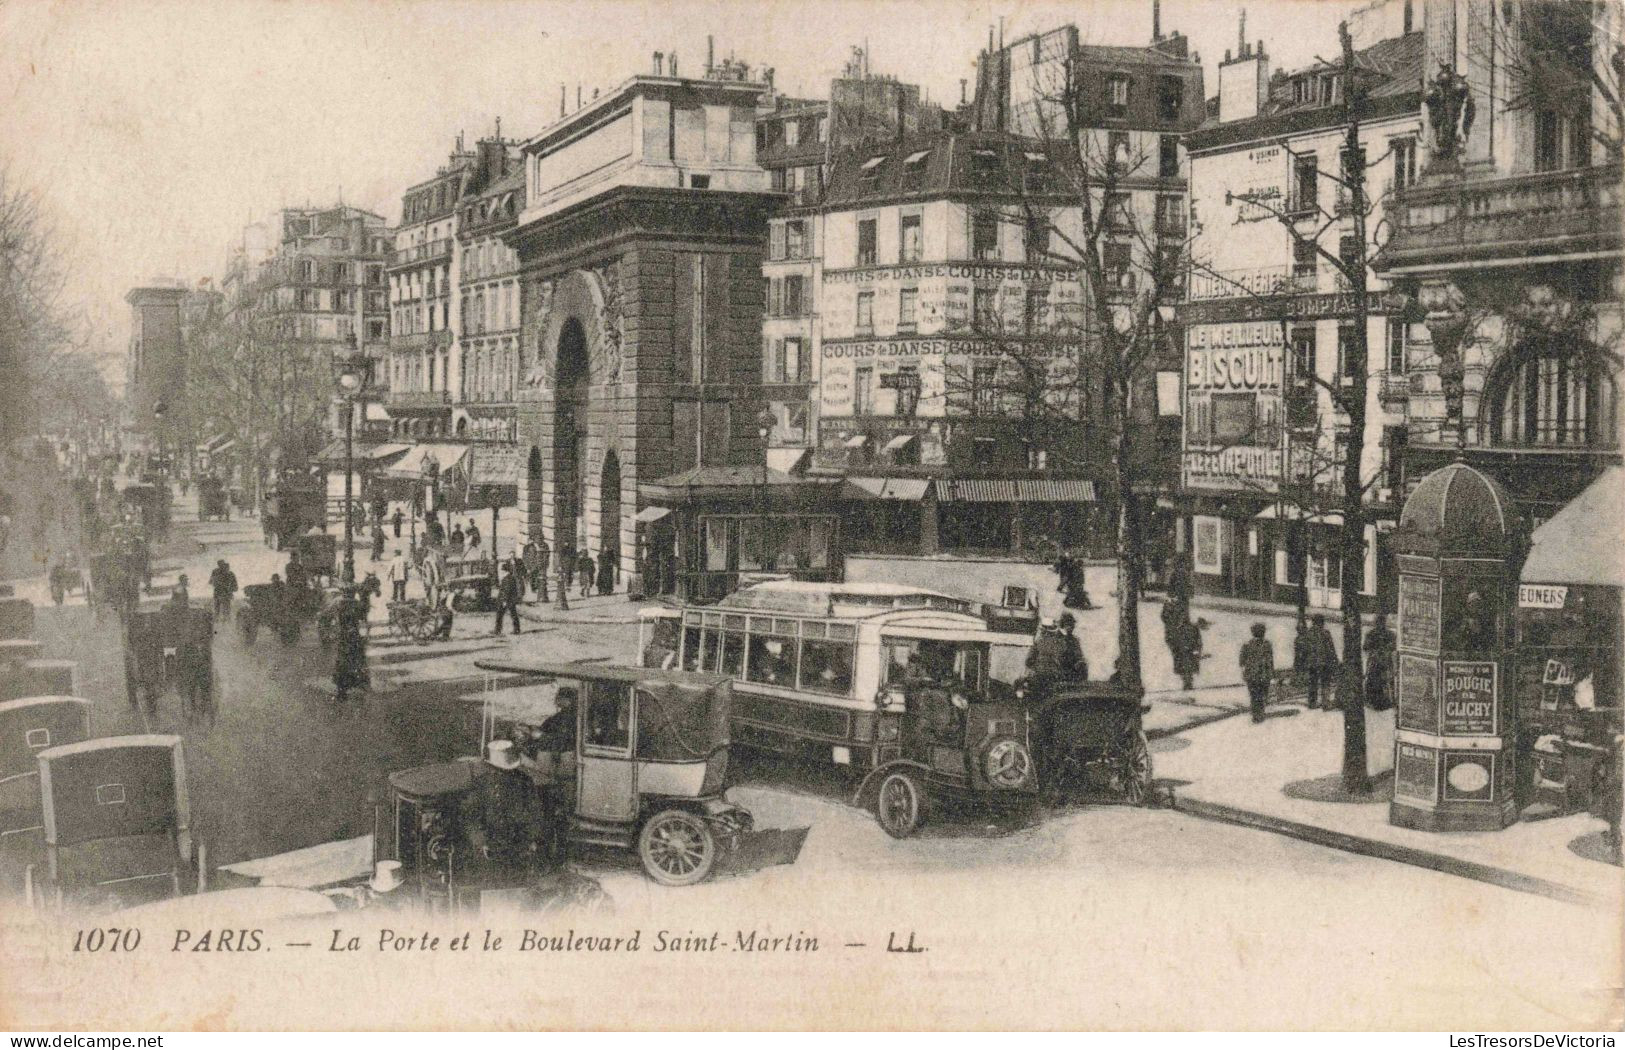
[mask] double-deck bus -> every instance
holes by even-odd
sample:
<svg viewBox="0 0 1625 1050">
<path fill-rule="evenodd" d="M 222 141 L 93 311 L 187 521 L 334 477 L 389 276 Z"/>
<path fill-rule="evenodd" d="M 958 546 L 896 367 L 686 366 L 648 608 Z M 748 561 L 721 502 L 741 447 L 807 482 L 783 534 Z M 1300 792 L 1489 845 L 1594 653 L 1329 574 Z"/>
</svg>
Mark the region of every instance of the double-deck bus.
<svg viewBox="0 0 1625 1050">
<path fill-rule="evenodd" d="M 996 698 L 1014 694 L 1014 684 L 1023 674 L 1037 624 L 1035 612 L 996 607 L 914 587 L 879 583 L 836 583 L 775 580 L 744 587 L 715 605 L 644 609 L 640 616 L 640 661 L 645 665 L 721 674 L 734 678 L 733 743 L 867 769 L 875 765 L 877 712 L 902 709 L 901 682 L 912 665 L 957 678 L 970 693 Z"/>
</svg>

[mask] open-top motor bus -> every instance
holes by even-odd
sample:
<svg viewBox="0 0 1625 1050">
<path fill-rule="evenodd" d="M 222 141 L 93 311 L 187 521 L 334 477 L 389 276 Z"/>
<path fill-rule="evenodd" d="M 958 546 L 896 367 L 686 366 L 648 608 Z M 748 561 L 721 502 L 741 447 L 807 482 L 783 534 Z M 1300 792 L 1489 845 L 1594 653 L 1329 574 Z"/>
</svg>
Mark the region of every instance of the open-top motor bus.
<svg viewBox="0 0 1625 1050">
<path fill-rule="evenodd" d="M 922 663 L 951 676 L 972 694 L 991 699 L 1012 699 L 1033 641 L 1033 618 L 1011 616 L 1011 611 L 914 587 L 880 583 L 823 583 L 775 580 L 744 587 L 715 605 L 679 609 L 648 608 L 640 616 L 640 661 L 645 665 L 724 675 L 734 680 L 733 739 L 736 744 L 817 759 L 868 771 L 884 760 L 897 743 L 880 737 L 896 733 L 897 720 L 879 717 L 898 703 L 893 685 Z"/>
</svg>

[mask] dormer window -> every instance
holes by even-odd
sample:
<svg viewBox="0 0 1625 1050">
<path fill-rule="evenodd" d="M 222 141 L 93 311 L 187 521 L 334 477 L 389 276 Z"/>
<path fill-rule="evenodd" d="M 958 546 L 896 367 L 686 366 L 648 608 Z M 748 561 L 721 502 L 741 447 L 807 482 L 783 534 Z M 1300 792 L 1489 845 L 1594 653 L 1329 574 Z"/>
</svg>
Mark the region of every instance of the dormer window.
<svg viewBox="0 0 1625 1050">
<path fill-rule="evenodd" d="M 971 172 L 975 185 L 985 188 L 996 185 L 999 177 L 999 159 L 996 151 L 985 149 L 976 149 L 971 154 Z"/>
<path fill-rule="evenodd" d="M 1031 193 L 1050 192 L 1053 188 L 1052 172 L 1048 156 L 1042 153 L 1026 152 L 1024 156 L 1025 164 L 1024 181 L 1025 191 Z"/>
<path fill-rule="evenodd" d="M 923 150 L 910 154 L 904 161 L 904 188 L 908 190 L 920 190 L 924 189 L 926 166 L 925 161 L 929 154 L 930 150 Z"/>
<path fill-rule="evenodd" d="M 1121 118 L 1127 116 L 1130 96 L 1130 79 L 1126 74 L 1114 73 L 1106 77 L 1106 111 L 1108 117 Z"/>
<path fill-rule="evenodd" d="M 860 173 L 860 178 L 863 190 L 872 191 L 877 185 L 881 169 L 887 159 L 884 155 L 870 158 L 863 163 Z"/>
</svg>

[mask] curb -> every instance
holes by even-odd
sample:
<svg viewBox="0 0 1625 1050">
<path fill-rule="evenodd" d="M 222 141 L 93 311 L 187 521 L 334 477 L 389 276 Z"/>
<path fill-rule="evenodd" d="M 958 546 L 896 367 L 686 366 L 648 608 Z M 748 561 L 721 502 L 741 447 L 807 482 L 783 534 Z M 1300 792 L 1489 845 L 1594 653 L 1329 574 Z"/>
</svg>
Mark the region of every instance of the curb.
<svg viewBox="0 0 1625 1050">
<path fill-rule="evenodd" d="M 1596 895 L 1559 883 L 1502 868 L 1419 849 L 1365 838 L 1216 803 L 1182 797 L 1175 790 L 1171 808 L 1195 817 L 1271 832 L 1303 841 L 1355 854 L 1407 864 L 1446 874 L 1467 878 L 1512 890 L 1538 895 L 1565 903 L 1595 906 L 1603 902 Z"/>
</svg>

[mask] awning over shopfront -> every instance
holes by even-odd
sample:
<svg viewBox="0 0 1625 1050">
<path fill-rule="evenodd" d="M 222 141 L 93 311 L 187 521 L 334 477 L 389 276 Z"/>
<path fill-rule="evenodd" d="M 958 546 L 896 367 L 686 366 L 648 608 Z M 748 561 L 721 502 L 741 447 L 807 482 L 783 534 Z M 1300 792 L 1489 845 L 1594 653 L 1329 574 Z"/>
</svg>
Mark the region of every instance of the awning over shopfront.
<svg viewBox="0 0 1625 1050">
<path fill-rule="evenodd" d="M 929 479 L 913 478 L 864 477 L 860 478 L 849 478 L 846 495 L 859 499 L 870 499 L 916 501 L 923 499 L 930 484 Z"/>
<path fill-rule="evenodd" d="M 1340 512 L 1332 511 L 1307 511 L 1294 504 L 1270 504 L 1253 516 L 1255 520 L 1268 520 L 1279 519 L 1293 521 L 1306 520 L 1313 524 L 1321 524 L 1331 526 L 1341 526 L 1344 519 Z"/>
<path fill-rule="evenodd" d="M 424 472 L 424 458 L 432 459 L 438 466 L 439 473 L 443 476 L 461 464 L 468 451 L 468 445 L 445 443 L 420 443 L 410 445 L 403 456 L 380 472 L 382 477 L 410 480 L 422 479 Z"/>
<path fill-rule="evenodd" d="M 634 518 L 637 523 L 648 524 L 659 520 L 668 516 L 671 512 L 671 508 L 652 506 L 645 508 L 637 513 Z"/>
<path fill-rule="evenodd" d="M 363 419 L 370 422 L 387 422 L 394 418 L 390 412 L 382 403 L 368 401 L 364 406 Z"/>
<path fill-rule="evenodd" d="M 933 482 L 939 502 L 1093 502 L 1095 498 L 1094 481 L 1083 479 L 939 479 Z"/>
<path fill-rule="evenodd" d="M 1617 519 L 1625 500 L 1625 468 L 1611 467 L 1553 517 L 1535 529 L 1531 537 L 1531 547 L 1521 574 L 1522 582 L 1625 587 L 1625 559 L 1621 555 L 1617 531 L 1606 526 Z"/>
<path fill-rule="evenodd" d="M 466 462 L 467 482 L 460 504 L 463 509 L 489 509 L 516 506 L 518 497 L 517 489 L 522 467 L 518 449 L 512 445 L 500 444 L 479 444 L 470 448 Z"/>
<path fill-rule="evenodd" d="M 396 442 L 373 443 L 356 440 L 353 447 L 353 454 L 359 469 L 368 470 L 387 465 L 412 447 L 408 444 Z M 342 468 L 345 460 L 345 440 L 340 437 L 332 440 L 317 453 L 315 460 L 325 466 Z"/>
</svg>

